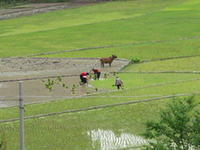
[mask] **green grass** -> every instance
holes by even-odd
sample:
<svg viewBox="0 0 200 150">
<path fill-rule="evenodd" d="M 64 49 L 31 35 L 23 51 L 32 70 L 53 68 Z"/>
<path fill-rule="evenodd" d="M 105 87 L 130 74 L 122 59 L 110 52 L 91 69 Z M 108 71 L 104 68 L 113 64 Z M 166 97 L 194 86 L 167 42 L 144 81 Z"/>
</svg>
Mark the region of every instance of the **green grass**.
<svg viewBox="0 0 200 150">
<path fill-rule="evenodd" d="M 183 93 L 194 93 L 199 91 L 200 87 L 198 84 L 200 81 L 198 80 L 192 81 L 188 81 L 194 79 L 200 79 L 200 75 L 183 75 L 165 74 L 151 75 L 125 74 L 120 74 L 120 77 L 123 79 L 125 86 L 124 90 L 120 91 L 111 91 L 117 88 L 112 86 L 114 80 L 113 78 L 103 81 L 98 81 L 91 83 L 96 87 L 110 90 L 108 93 L 100 94 L 95 97 L 86 98 L 70 99 L 59 101 L 54 102 L 50 102 L 42 104 L 26 105 L 26 116 L 36 115 L 41 114 L 53 112 L 58 112 L 66 110 L 77 109 L 100 105 L 109 104 L 119 103 L 124 102 L 135 100 L 140 100 L 154 97 L 158 97 L 166 95 L 178 94 Z M 18 117 L 18 112 L 17 114 L 18 108 L 16 107 L 12 108 L 0 109 L 0 113 L 1 115 L 0 120 L 14 118 Z M 111 97 L 113 96 L 123 96 L 121 97 Z M 186 81 L 184 82 L 178 82 L 176 81 Z M 106 97 L 100 97 L 102 96 L 108 96 Z M 125 97 L 127 96 L 133 96 L 131 97 Z"/>
<path fill-rule="evenodd" d="M 153 84 L 157 84 L 173 82 L 177 82 L 181 80 L 187 80 L 196 79 L 200 78 L 200 75 L 190 74 L 172 74 L 168 73 L 164 74 L 146 74 L 128 73 L 121 73 L 116 76 L 118 76 L 123 80 L 125 88 L 129 89 L 130 88 L 135 88 L 143 86 L 148 86 Z M 115 82 L 115 77 L 113 77 L 108 79 L 107 79 L 103 81 L 99 80 L 101 81 L 90 82 L 95 86 L 96 86 L 100 88 L 115 89 L 117 88 L 112 86 Z"/>
<path fill-rule="evenodd" d="M 164 2 L 160 0 L 156 0 L 156 2 L 153 0 L 144 0 L 140 1 L 121 1 L 105 3 L 97 4 L 99 5 L 85 6 L 80 8 L 76 8 L 67 10 L 61 10 L 42 14 L 15 19 L 2 21 L 0 26 L 3 32 L 2 32 L 1 36 L 12 35 L 18 34 L 35 32 L 42 31 L 55 30 L 61 28 L 84 25 L 87 24 L 94 24 L 109 21 L 128 18 L 133 18 L 139 16 L 145 15 L 146 13 L 150 13 L 166 7 L 172 4 L 177 3 L 182 1 L 174 2 L 171 0 Z"/>
<path fill-rule="evenodd" d="M 25 140 L 27 149 L 32 149 L 36 148 L 41 149 L 59 149 L 57 150 L 66 149 L 76 149 L 78 150 L 83 148 L 86 149 L 100 149 L 100 146 L 98 140 L 96 142 L 96 148 L 92 147 L 93 143 L 91 141 L 90 137 L 87 133 L 88 131 L 101 129 L 102 130 L 110 130 L 114 132 L 116 136 L 120 136 L 123 133 L 135 134 L 139 135 L 143 133 L 145 129 L 144 122 L 148 120 L 157 120 L 159 116 L 160 109 L 165 107 L 166 102 L 169 102 L 169 100 L 162 100 L 164 101 L 151 102 L 131 105 L 108 108 L 100 110 L 69 114 L 67 114 L 51 117 L 47 117 L 39 119 L 33 119 L 25 121 L 25 131 L 26 135 Z M 13 150 L 17 149 L 18 145 L 18 123 L 11 123 L 7 124 L 0 124 L 0 131 L 5 133 L 8 146 L 8 150 Z"/>
<path fill-rule="evenodd" d="M 147 42 L 143 42 L 134 44 L 117 46 L 112 48 L 102 48 L 97 50 L 95 49 L 85 50 L 83 51 L 69 52 L 58 54 L 54 54 L 42 56 L 43 57 L 102 57 L 109 56 L 113 54 L 115 54 L 120 58 L 128 58 L 126 59 L 138 58 L 141 60 L 145 60 L 163 58 L 173 57 L 182 56 L 191 56 L 200 55 L 200 51 L 199 46 L 200 39 L 178 40 L 180 39 L 177 40 L 168 42 L 168 41 L 161 43 Z"/>
<path fill-rule="evenodd" d="M 52 12 L 9 20 L 0 21 L 0 57 L 21 56 L 46 52 L 88 47 L 94 46 L 117 45 L 113 48 L 95 49 L 59 54 L 49 55 L 46 57 L 100 57 L 115 54 L 119 57 L 128 59 L 137 58 L 144 60 L 171 57 L 196 55 L 200 55 L 199 42 L 199 32 L 200 2 L 197 0 L 137 0 L 135 1 L 121 1 L 104 3 L 72 9 Z M 93 143 L 87 133 L 88 131 L 100 129 L 107 130 L 112 130 L 118 137 L 122 133 L 128 133 L 140 135 L 145 129 L 144 123 L 148 120 L 157 120 L 159 116 L 159 110 L 165 107 L 166 102 L 171 100 L 157 101 L 116 107 L 77 113 L 66 114 L 38 119 L 27 120 L 25 123 L 26 143 L 26 147 L 31 150 L 40 149 L 70 149 L 74 150 L 87 149 L 100 149 L 100 142 Z M 97 97 L 70 99 L 42 104 L 26 105 L 25 116 L 35 115 L 45 113 L 58 112 L 66 110 L 84 108 L 98 105 L 111 104 L 144 99 L 168 95 L 184 93 L 194 93 L 200 90 L 200 80 L 188 81 L 200 78 L 199 74 L 148 74 L 122 73 L 117 75 L 124 81 L 125 89 L 118 91 L 113 86 L 115 78 L 114 77 L 101 81 L 90 82 L 91 84 L 99 89 L 105 89 L 110 92 L 96 95 Z M 150 62 L 146 63 L 129 65 L 124 71 L 130 72 L 135 71 L 199 71 L 199 56 L 189 58 Z M 5 133 L 9 150 L 14 150 L 18 148 L 18 122 L 13 123 L 6 123 L 0 124 L 0 131 Z M 0 109 L 0 120 L 18 117 L 18 107 Z"/>
<path fill-rule="evenodd" d="M 141 72 L 156 71 L 188 71 L 200 71 L 199 60 L 200 62 L 200 57 L 188 57 L 190 58 L 173 59 L 172 60 L 156 61 L 145 63 L 131 65 L 129 66 L 124 70 L 122 71 L 132 72 L 130 71 Z"/>
<path fill-rule="evenodd" d="M 1 57 L 18 56 L 22 56 L 30 54 L 34 54 L 42 52 L 55 51 L 67 49 L 79 48 L 95 46 L 100 46 L 114 44 L 121 44 L 153 41 L 156 40 L 176 40 L 185 37 L 191 37 L 199 35 L 198 29 L 199 19 L 194 19 L 199 17 L 198 10 L 182 11 L 167 11 L 166 8 L 170 8 L 171 4 L 177 6 L 185 1 L 175 1 L 169 0 L 164 2 L 160 0 L 154 1 L 148 1 L 144 0 L 140 2 L 136 1 L 114 2 L 91 6 L 88 6 L 65 11 L 59 11 L 28 17 L 24 17 L 19 19 L 2 21 L 0 23 L 1 32 L 0 39 L 1 46 L 0 51 Z M 87 57 L 87 55 L 81 55 L 77 52 L 77 56 Z M 118 51 L 115 52 L 116 56 Z M 198 5 L 195 2 L 194 5 Z M 187 21 L 189 17 L 190 21 Z M 126 56 L 123 58 L 127 58 L 127 54 Z M 137 15 L 142 13 L 142 15 Z M 96 52 L 100 50 L 95 50 Z M 111 54 L 109 53 L 103 55 Z M 196 48 L 194 47 L 190 49 Z"/>
<path fill-rule="evenodd" d="M 157 97 L 165 95 L 184 94 L 182 93 L 198 93 L 199 91 L 199 86 L 197 84 L 200 82 L 198 81 L 192 81 L 190 82 L 176 83 L 163 85 L 159 86 L 145 87 L 146 88 L 136 89 L 128 89 L 124 91 L 122 91 L 118 93 L 110 93 L 110 95 L 116 95 L 121 96 L 119 95 L 130 96 L 134 95 L 141 96 L 147 96 L 144 98 L 148 98 L 148 95 L 155 95 L 155 97 Z"/>
<path fill-rule="evenodd" d="M 25 121 L 25 132 L 27 149 L 49 149 L 57 147 L 56 149 L 60 150 L 64 148 L 71 149 L 100 149 L 99 141 L 97 141 L 94 148 L 91 140 L 87 133 L 88 131 L 101 129 L 102 130 L 112 130 L 118 137 L 123 133 L 135 134 L 139 135 L 143 133 L 145 129 L 144 123 L 148 120 L 157 120 L 159 116 L 159 110 L 165 107 L 165 104 L 170 100 L 163 100 L 159 101 L 121 106 L 85 112 L 58 115 L 53 117 L 46 117 L 39 119 L 33 119 Z M 26 105 L 25 107 L 26 111 L 25 114 L 26 116 L 39 114 L 43 113 L 58 112 L 66 110 L 82 108 L 105 104 L 111 104 L 130 101 L 139 100 L 155 97 L 180 93 L 192 93 L 200 91 L 200 81 L 189 81 L 181 83 L 167 83 L 168 82 L 176 81 L 179 79 L 194 79 L 199 77 L 199 75 L 179 75 L 169 74 L 149 75 L 127 74 L 120 74 L 120 77 L 123 78 L 126 86 L 124 90 L 103 94 L 99 94 L 99 96 L 106 96 L 106 97 L 71 99 L 42 104 Z M 15 150 L 18 146 L 18 123 L 5 123 L 0 125 L 0 131 L 5 133 L 9 150 Z M 10 108 L 0 109 L 1 119 L 5 119 L 18 117 L 18 107 Z M 113 78 L 107 80 L 94 82 L 95 86 L 100 87 L 112 87 Z M 137 87 L 144 86 L 153 85 L 156 83 L 166 83 L 162 85 L 137 89 Z M 117 97 L 114 98 L 110 96 L 137 96 L 135 97 Z"/>
<path fill-rule="evenodd" d="M 120 135 L 122 133 L 140 134 L 144 129 L 144 125 L 140 125 L 143 120 L 156 119 L 159 111 L 156 106 L 162 107 L 160 105 L 161 103 L 163 108 L 163 102 L 152 102 L 147 104 L 141 104 L 125 106 L 118 107 L 105 109 L 96 111 L 91 111 L 82 113 L 70 114 L 58 116 L 39 119 L 29 120 L 25 122 L 26 128 L 26 136 L 25 140 L 27 149 L 31 149 L 35 148 L 40 149 L 57 149 L 55 150 L 70 149 L 76 150 L 83 149 L 100 149 L 99 141 L 96 141 L 96 148 L 92 147 L 92 143 L 90 138 L 87 134 L 88 131 L 100 129 L 105 130 L 112 130 L 116 135 Z M 14 150 L 18 148 L 18 123 L 13 123 L 11 124 L 1 124 L 0 129 L 5 132 L 8 143 L 8 150 Z"/>
</svg>

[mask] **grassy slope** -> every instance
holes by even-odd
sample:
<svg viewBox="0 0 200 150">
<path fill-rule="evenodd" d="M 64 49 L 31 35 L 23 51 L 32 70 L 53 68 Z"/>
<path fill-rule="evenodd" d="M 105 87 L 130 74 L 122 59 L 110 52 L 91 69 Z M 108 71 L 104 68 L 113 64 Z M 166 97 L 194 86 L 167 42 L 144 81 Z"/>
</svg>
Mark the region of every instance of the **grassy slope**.
<svg viewBox="0 0 200 150">
<path fill-rule="evenodd" d="M 189 40 L 179 40 L 170 42 L 156 43 L 150 42 L 144 43 L 142 42 L 137 44 L 123 45 L 111 48 L 98 49 L 98 50 L 93 49 L 75 52 L 69 52 L 60 54 L 56 54 L 46 55 L 46 57 L 102 57 L 109 56 L 113 54 L 117 54 L 120 58 L 128 58 L 126 59 L 138 58 L 141 60 L 145 60 L 163 58 L 169 57 L 184 56 L 193 56 L 198 55 L 200 54 L 199 45 L 200 39 L 191 39 Z"/>
<path fill-rule="evenodd" d="M 154 120 L 158 119 L 159 111 L 160 109 L 165 107 L 165 101 L 143 103 L 139 104 L 129 105 L 92 111 L 71 114 L 61 115 L 53 117 L 47 117 L 39 119 L 30 120 L 26 121 L 26 142 L 28 149 L 32 149 L 36 148 L 40 149 L 47 148 L 47 149 L 56 147 L 60 150 L 64 148 L 73 149 L 92 149 L 91 145 L 91 141 L 87 134 L 88 131 L 100 129 L 108 130 L 112 130 L 115 134 L 119 135 L 122 133 L 127 133 L 136 134 L 140 135 L 144 130 L 144 122 L 148 120 Z M 71 109 L 81 108 L 103 104 L 109 104 L 134 100 L 146 99 L 147 98 L 179 93 L 191 93 L 200 91 L 199 83 L 200 81 L 194 81 L 192 82 L 188 82 L 176 84 L 170 84 L 156 87 L 152 87 L 132 90 L 132 86 L 130 84 L 126 85 L 129 86 L 124 91 L 109 93 L 106 94 L 107 98 L 98 98 L 76 99 L 67 100 L 55 102 L 51 102 L 44 104 L 26 105 L 26 116 L 30 115 L 34 115 L 42 113 L 55 112 L 64 111 L 62 110 Z M 0 129 L 5 132 L 6 136 L 8 140 L 8 149 L 13 150 L 17 148 L 18 128 L 18 123 L 10 123 L 8 124 L 1 124 Z M 1 109 L 1 119 L 11 118 L 19 116 L 17 112 L 18 108 L 11 108 L 9 109 Z M 109 98 L 109 96 L 137 96 L 132 98 Z M 163 75 L 165 79 L 170 79 L 165 75 Z M 151 80 L 149 76 L 145 76 Z M 77 140 L 80 142 L 77 145 Z M 98 146 L 94 148 L 98 149 L 99 144 Z M 104 81 L 104 86 L 106 84 Z"/>
<path fill-rule="evenodd" d="M 59 11 L 30 17 L 26 17 L 19 19 L 3 21 L 0 22 L 1 31 L 0 40 L 1 46 L 0 51 L 1 57 L 17 55 L 21 56 L 34 53 L 57 50 L 111 44 L 120 44 L 134 42 L 139 42 L 139 44 L 127 46 L 120 46 L 116 48 L 79 52 L 65 53 L 69 57 L 78 57 L 76 56 L 93 57 L 107 55 L 114 53 L 119 53 L 119 56 L 126 58 L 138 57 L 142 59 L 147 59 L 185 55 L 199 55 L 199 39 L 172 41 L 174 42 L 156 43 L 149 42 L 142 43 L 140 42 L 159 40 L 175 40 L 184 37 L 198 36 L 199 32 L 198 27 L 199 20 L 197 19 L 200 6 L 198 0 L 189 0 L 185 3 L 182 1 L 166 1 L 157 0 L 157 3 L 150 1 L 146 4 L 144 0 L 140 1 L 113 2 L 76 9 L 68 11 Z M 26 135 L 27 149 L 59 149 L 83 149 L 92 149 L 90 140 L 86 132 L 95 129 L 109 129 L 114 131 L 118 135 L 122 132 L 126 132 L 136 134 L 141 134 L 144 130 L 144 120 L 153 119 L 158 119 L 159 109 L 165 107 L 165 102 L 162 101 L 124 106 L 80 113 L 62 115 L 58 116 L 26 121 Z M 99 98 L 77 99 L 67 100 L 26 106 L 26 115 L 33 115 L 38 114 L 92 106 L 102 104 L 109 104 L 134 100 L 138 100 L 154 96 L 181 93 L 189 93 L 198 92 L 200 88 L 199 81 L 190 81 L 182 83 L 170 84 L 154 87 L 148 87 L 141 89 L 134 89 L 141 86 L 150 85 L 162 83 L 199 78 L 199 75 L 190 75 L 182 74 L 178 75 L 172 74 L 141 75 L 124 73 L 119 75 L 124 81 L 126 86 L 124 91 L 103 94 L 106 96 L 142 96 L 131 98 L 109 98 L 105 99 Z M 170 70 L 198 70 L 198 57 L 192 58 L 147 63 L 128 67 L 126 71 L 147 71 Z M 0 124 L 2 131 L 6 132 L 6 136 L 8 140 L 8 149 L 13 150 L 18 148 L 17 141 L 18 123 Z M 0 109 L 1 119 L 17 117 L 17 108 Z M 112 91 L 114 78 L 106 80 L 92 83 L 99 88 L 107 88 Z M 47 20 L 42 22 L 43 16 L 46 16 Z M 74 19 L 66 23 L 64 19 Z M 54 55 L 50 57 L 61 57 L 61 55 Z M 103 10 L 105 17 L 100 16 Z M 52 21 L 51 15 L 57 21 Z M 96 149 L 100 148 L 98 143 Z M 73 13 L 76 16 L 70 17 Z M 119 12 L 119 8 L 124 10 Z M 144 14 L 154 12 L 147 15 Z M 13 43 L 9 43 L 12 39 Z"/>
<path fill-rule="evenodd" d="M 154 84 L 160 84 L 178 82 L 183 80 L 187 80 L 196 79 L 200 78 L 200 77 L 197 73 L 197 75 L 193 74 L 172 74 L 168 73 L 164 74 L 144 74 L 126 73 L 122 73 L 118 75 L 124 82 L 125 87 L 126 89 L 147 86 Z M 113 83 L 114 85 L 115 78 L 111 78 L 104 81 L 97 81 L 93 83 L 93 85 L 98 87 L 110 89 L 114 89 L 117 87 L 112 87 Z"/>
<path fill-rule="evenodd" d="M 176 94 L 183 93 L 191 93 L 198 92 L 200 88 L 198 84 L 200 81 L 199 75 L 177 75 L 171 74 L 151 75 L 125 74 L 121 74 L 120 77 L 124 79 L 125 89 L 121 91 L 112 91 L 116 89 L 116 88 L 112 86 L 114 80 L 113 78 L 103 81 L 95 82 L 94 85 L 99 88 L 103 88 L 107 87 L 110 91 L 109 93 L 101 94 L 97 95 L 97 97 L 86 98 L 70 99 L 60 101 L 52 102 L 42 104 L 26 105 L 26 114 L 27 116 L 40 114 L 52 112 L 57 112 L 66 110 L 71 109 L 76 109 L 105 104 L 110 104 L 124 102 L 132 100 L 140 100 L 152 97 L 158 97 L 166 95 Z M 5 119 L 14 118 L 18 117 L 18 112 L 17 114 L 18 108 L 13 106 L 12 108 L 0 109 L 0 120 Z M 195 81 L 188 81 L 188 79 L 199 79 L 199 80 Z M 184 81 L 186 82 L 176 83 L 179 81 Z M 121 97 L 113 97 L 111 96 L 123 96 Z M 134 96 L 132 97 L 122 97 L 124 96 Z M 102 97 L 100 97 L 104 95 L 109 97 Z"/>
<path fill-rule="evenodd" d="M 102 129 L 106 130 L 108 129 L 114 131 L 114 133 L 120 136 L 121 133 L 128 133 L 139 134 L 144 129 L 144 125 L 141 125 L 141 121 L 156 118 L 159 111 L 155 106 L 158 106 L 162 102 L 152 102 L 154 103 L 132 105 L 124 107 L 124 106 L 114 108 L 110 108 L 96 111 L 91 111 L 83 113 L 71 114 L 64 115 L 53 117 L 49 117 L 45 118 L 26 121 L 26 141 L 27 149 L 35 149 L 33 148 L 42 149 L 57 149 L 55 150 L 70 149 L 76 150 L 85 149 L 99 149 L 99 143 L 95 143 L 98 145 L 96 148 L 92 148 L 92 144 L 90 138 L 87 134 L 87 132 L 93 130 Z M 6 132 L 7 137 L 9 137 L 9 142 L 8 149 L 11 150 L 17 149 L 18 145 L 16 141 L 18 141 L 17 128 L 18 124 L 16 123 L 0 125 L 2 126 L 0 128 Z M 152 113 L 155 114 L 152 117 Z M 141 115 L 145 113 L 147 115 Z"/>
<path fill-rule="evenodd" d="M 131 65 L 127 67 L 124 71 L 127 72 L 136 71 L 144 71 L 142 72 L 149 71 L 200 71 L 200 57 L 189 57 L 191 58 L 186 58 L 176 59 L 161 61 L 155 61 L 146 63 Z"/>
<path fill-rule="evenodd" d="M 164 2 L 160 0 L 147 2 L 145 0 L 141 1 L 131 1 L 107 3 L 89 7 L 85 7 L 68 11 L 60 11 L 43 14 L 31 17 L 25 17 L 20 19 L 1 21 L 0 25 L 1 29 L 0 41 L 1 45 L 0 51 L 1 57 L 6 57 L 16 55 L 27 55 L 27 54 L 68 49 L 96 46 L 100 46 L 110 44 L 120 44 L 138 42 L 142 42 L 158 40 L 175 40 L 184 37 L 192 37 L 198 35 L 198 26 L 199 20 L 194 18 L 198 18 L 199 14 L 196 10 L 186 11 L 188 10 L 178 11 L 166 9 L 167 6 L 183 3 L 183 1 L 175 1 L 169 0 Z M 75 55 L 87 57 L 92 55 L 84 53 L 77 53 Z M 129 55 L 125 54 L 119 57 L 129 58 Z M 111 53 L 108 51 L 104 51 L 104 56 Z M 146 50 L 155 49 L 154 47 L 151 48 L 147 47 Z M 128 47 L 129 52 L 133 48 Z M 198 48 L 192 51 L 198 52 Z M 94 52 L 100 51 L 98 49 Z M 187 20 L 191 17 L 190 21 Z M 14 41 L 11 44 L 10 41 Z M 134 54 L 134 49 L 132 53 Z"/>
</svg>

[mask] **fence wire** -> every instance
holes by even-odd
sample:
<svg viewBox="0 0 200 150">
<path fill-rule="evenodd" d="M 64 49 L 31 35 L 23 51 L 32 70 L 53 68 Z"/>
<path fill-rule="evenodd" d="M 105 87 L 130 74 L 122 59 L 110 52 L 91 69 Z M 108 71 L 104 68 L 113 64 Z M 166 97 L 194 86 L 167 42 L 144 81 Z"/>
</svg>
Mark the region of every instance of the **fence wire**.
<svg viewBox="0 0 200 150">
<path fill-rule="evenodd" d="M 130 95 L 122 94 L 115 95 L 119 90 L 105 90 L 103 91 L 99 91 L 94 94 L 90 93 L 86 95 L 80 96 L 76 95 L 70 96 L 49 94 L 51 95 L 43 95 L 35 94 L 32 90 L 28 95 L 24 95 L 25 102 L 31 99 L 36 99 L 36 103 L 41 102 L 40 99 L 50 99 L 55 100 L 67 99 L 65 101 L 70 101 L 70 103 L 65 103 L 74 106 L 67 106 L 65 110 L 51 111 L 56 107 L 53 102 L 51 106 L 49 105 L 52 110 L 46 111 L 42 107 L 36 112 L 32 109 L 33 105 L 24 107 L 26 111 L 25 131 L 25 142 L 28 149 L 57 149 L 55 150 L 71 149 L 124 149 L 122 148 L 139 149 L 144 144 L 148 142 L 148 141 L 140 136 L 138 136 L 144 127 L 138 119 L 143 120 L 151 119 L 150 112 L 158 115 L 159 113 L 156 107 L 157 103 L 165 103 L 168 99 L 176 97 L 189 96 L 194 94 L 199 95 L 199 91 L 192 93 L 185 93 L 170 95 L 155 94 L 153 93 L 141 95 L 134 95 L 134 93 L 130 93 Z M 14 150 L 18 148 L 18 127 L 19 125 L 17 115 L 11 119 L 0 120 L 0 131 L 6 134 L 7 146 L 9 150 Z M 177 83 L 182 83 L 200 80 L 200 78 L 191 79 L 175 81 L 171 81 L 155 84 L 151 84 L 143 86 L 140 86 L 128 89 L 124 89 L 125 93 L 131 90 L 136 91 L 140 89 L 170 85 Z M 0 103 L 5 101 L 16 102 L 18 105 L 18 98 L 17 94 L 10 96 L 9 94 L 6 96 L 0 96 Z M 92 102 L 95 98 L 98 102 L 96 105 L 87 103 L 88 98 Z M 82 103 L 81 107 L 76 106 L 76 101 Z M 15 85 L 17 81 L 8 82 L 8 84 Z M 38 92 L 40 91 L 38 84 L 36 84 Z M 41 83 L 41 79 L 33 79 L 36 80 Z M 27 80 L 28 84 L 33 80 Z M 104 105 L 106 100 L 109 104 Z M 145 105 L 145 110 L 143 109 L 142 105 Z M 109 102 L 112 98 L 114 102 Z M 43 106 L 47 104 L 45 102 Z M 135 119 L 134 116 L 138 116 Z M 101 95 L 106 93 L 106 95 Z"/>
</svg>

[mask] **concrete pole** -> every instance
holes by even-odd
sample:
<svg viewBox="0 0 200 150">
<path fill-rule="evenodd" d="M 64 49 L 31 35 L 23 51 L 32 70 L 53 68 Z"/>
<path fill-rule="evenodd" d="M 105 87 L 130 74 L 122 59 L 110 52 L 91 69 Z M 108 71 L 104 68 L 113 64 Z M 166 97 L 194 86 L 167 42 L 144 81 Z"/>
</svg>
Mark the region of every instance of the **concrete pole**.
<svg viewBox="0 0 200 150">
<path fill-rule="evenodd" d="M 20 117 L 20 127 L 19 131 L 20 129 L 20 135 L 19 133 L 20 139 L 20 150 L 25 150 L 24 141 L 24 109 L 23 94 L 23 83 L 21 80 L 19 83 L 19 111 L 20 115 L 19 113 Z"/>
</svg>

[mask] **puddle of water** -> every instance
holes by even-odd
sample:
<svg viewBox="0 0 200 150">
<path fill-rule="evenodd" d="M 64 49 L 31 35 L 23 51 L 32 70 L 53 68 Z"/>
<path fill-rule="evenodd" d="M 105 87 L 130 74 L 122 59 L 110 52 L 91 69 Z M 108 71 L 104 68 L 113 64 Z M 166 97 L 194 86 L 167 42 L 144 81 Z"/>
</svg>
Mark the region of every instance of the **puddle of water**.
<svg viewBox="0 0 200 150">
<path fill-rule="evenodd" d="M 134 134 L 125 133 L 119 134 L 121 135 L 116 135 L 113 131 L 109 130 L 106 130 L 98 129 L 96 130 L 92 130 L 87 132 L 88 135 L 90 136 L 93 143 L 93 147 L 95 150 L 95 143 L 99 143 L 100 145 L 100 150 L 109 150 L 120 149 L 132 147 L 138 147 L 144 144 L 147 144 L 147 141 L 141 137 L 133 135 Z"/>
</svg>

